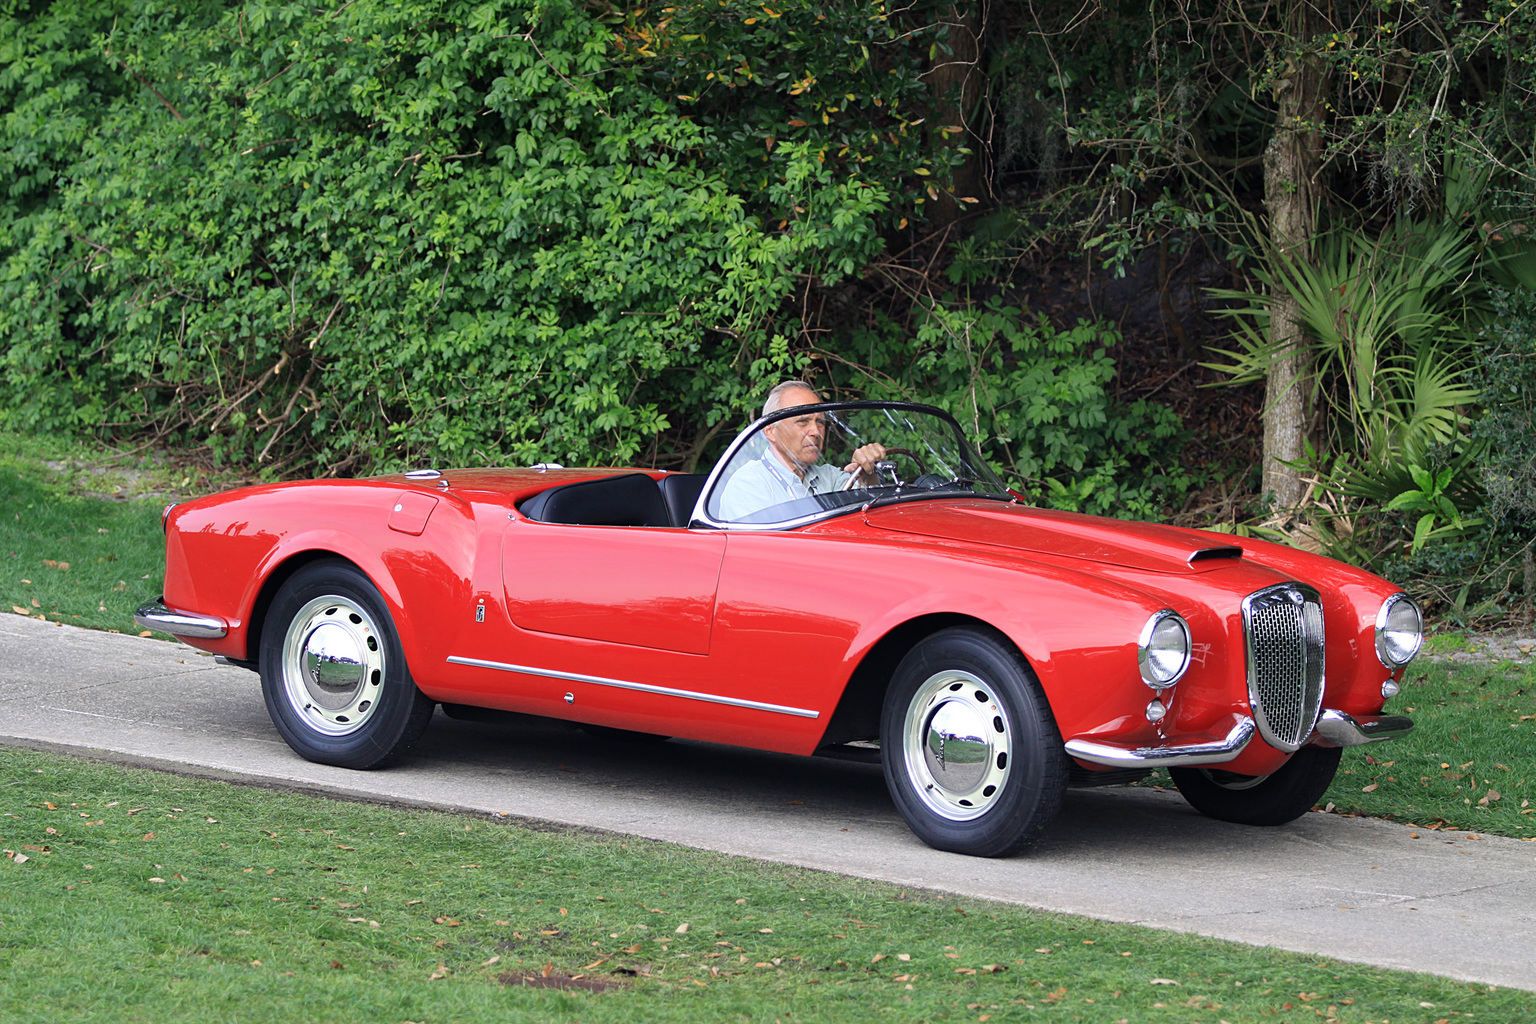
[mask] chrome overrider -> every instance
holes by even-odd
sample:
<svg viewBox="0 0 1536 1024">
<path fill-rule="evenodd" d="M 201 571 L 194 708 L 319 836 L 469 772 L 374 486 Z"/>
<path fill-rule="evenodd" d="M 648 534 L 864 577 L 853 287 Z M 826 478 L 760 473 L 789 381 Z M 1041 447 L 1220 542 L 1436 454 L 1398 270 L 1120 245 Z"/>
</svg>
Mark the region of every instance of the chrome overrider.
<svg viewBox="0 0 1536 1024">
<path fill-rule="evenodd" d="M 227 632 L 227 623 L 218 617 L 175 611 L 167 607 L 161 598 L 141 606 L 134 615 L 135 622 L 145 628 L 168 633 L 177 636 L 201 638 L 223 638 Z"/>
<path fill-rule="evenodd" d="M 1114 767 L 1172 767 L 1217 764 L 1233 761 L 1257 734 L 1257 726 L 1251 717 L 1234 715 L 1233 723 L 1224 738 L 1206 742 L 1157 746 L 1131 746 L 1080 738 L 1070 740 L 1065 743 L 1067 754 L 1082 761 Z M 1317 745 L 1345 747 L 1397 738 L 1407 734 L 1414 726 L 1407 717 L 1393 715 L 1353 716 L 1337 710 L 1324 710 L 1318 720 L 1312 742 Z"/>
</svg>

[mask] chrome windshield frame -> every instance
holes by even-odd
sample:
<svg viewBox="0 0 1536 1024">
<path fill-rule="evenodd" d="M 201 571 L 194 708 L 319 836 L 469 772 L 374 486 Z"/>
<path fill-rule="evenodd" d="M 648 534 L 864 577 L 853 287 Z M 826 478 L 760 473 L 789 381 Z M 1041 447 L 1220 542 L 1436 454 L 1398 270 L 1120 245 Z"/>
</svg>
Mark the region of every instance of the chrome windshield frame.
<svg viewBox="0 0 1536 1024">
<path fill-rule="evenodd" d="M 738 531 L 782 531 L 859 511 L 880 498 L 818 510 L 781 521 L 768 523 L 750 523 L 720 520 L 711 516 L 708 511 L 711 496 L 724 482 L 725 472 L 741 449 L 750 443 L 767 426 L 780 420 L 816 413 L 832 414 L 870 410 L 885 410 L 929 416 L 942 423 L 954 436 L 958 449 L 973 466 L 990 478 L 996 479 L 996 475 L 966 438 L 958 422 L 944 410 L 927 404 L 901 401 L 880 401 L 862 400 L 830 402 L 785 407 L 755 420 L 741 431 L 711 469 L 690 518 L 689 526 Z M 1015 496 L 998 479 L 999 491 L 995 494 L 986 492 L 958 495 L 954 491 L 932 490 L 913 490 L 907 499 L 968 497 L 1013 500 Z"/>
</svg>

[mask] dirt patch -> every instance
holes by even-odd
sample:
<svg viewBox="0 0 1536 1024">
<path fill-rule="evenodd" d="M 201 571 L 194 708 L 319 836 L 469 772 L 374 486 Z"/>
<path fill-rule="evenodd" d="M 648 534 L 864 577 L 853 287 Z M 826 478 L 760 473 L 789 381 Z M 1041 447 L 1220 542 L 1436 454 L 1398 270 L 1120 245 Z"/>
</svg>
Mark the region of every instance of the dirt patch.
<svg viewBox="0 0 1536 1024">
<path fill-rule="evenodd" d="M 83 459 L 43 460 L 42 465 L 68 486 L 71 492 L 80 496 L 119 501 L 142 498 L 177 501 L 254 482 L 241 473 L 215 467 L 194 457 L 162 450 L 105 451 L 98 456 Z"/>
<path fill-rule="evenodd" d="M 1421 656 L 1424 661 L 1448 663 L 1493 662 L 1508 662 L 1528 664 L 1536 660 L 1536 637 L 1529 628 L 1521 630 L 1480 632 L 1474 631 L 1438 639 L 1435 651 L 1426 650 Z"/>
<path fill-rule="evenodd" d="M 498 981 L 505 985 L 560 990 L 578 990 L 592 992 L 602 992 L 625 988 L 625 983 L 617 980 L 598 978 L 585 975 L 564 975 L 552 972 L 548 974 L 541 973 L 531 974 L 516 972 L 507 972 L 498 976 Z"/>
</svg>

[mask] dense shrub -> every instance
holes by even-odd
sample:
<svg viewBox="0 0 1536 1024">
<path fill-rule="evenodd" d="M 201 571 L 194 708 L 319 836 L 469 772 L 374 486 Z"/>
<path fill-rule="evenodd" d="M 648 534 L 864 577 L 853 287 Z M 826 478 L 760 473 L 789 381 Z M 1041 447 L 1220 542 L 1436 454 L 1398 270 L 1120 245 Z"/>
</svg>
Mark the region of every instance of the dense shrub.
<svg viewBox="0 0 1536 1024">
<path fill-rule="evenodd" d="M 1472 434 L 1482 442 L 1477 459 L 1485 498 L 1484 512 L 1492 522 L 1536 534 L 1536 294 L 1526 290 L 1495 295 L 1496 318 L 1485 330 L 1478 361 L 1479 381 L 1484 411 Z"/>
<path fill-rule="evenodd" d="M 808 146 L 784 145 L 760 199 L 790 214 L 769 230 L 705 158 L 711 136 L 641 81 L 641 67 L 614 60 L 614 34 L 573 2 L 512 0 L 499 3 L 345 5 L 333 14 L 304 7 L 130 5 L 113 21 L 61 7 L 9 22 L 11 52 L 22 52 L 3 85 L 48 76 L 56 25 L 73 34 L 64 48 L 88 62 L 77 35 L 94 26 L 101 60 L 138 84 L 71 137 L 77 157 L 49 170 L 59 185 L 13 212 L 0 321 L 7 344 L 4 400 L 12 423 L 29 428 L 159 425 L 243 460 L 315 458 L 338 470 L 392 460 L 631 460 L 668 427 L 667 411 L 685 407 L 715 417 L 784 366 L 788 350 L 771 346 L 780 303 L 807 267 L 832 276 L 865 265 L 882 243 L 872 221 L 888 200 L 880 185 L 836 175 Z M 80 101 L 42 89 L 27 109 Z M 13 145 L 28 128 L 17 112 L 6 127 Z"/>
<path fill-rule="evenodd" d="M 1183 498 L 1192 477 L 1178 466 L 1176 455 L 1183 436 L 1177 417 L 1168 409 L 1141 400 L 1123 405 L 1109 394 L 1115 371 L 1110 350 L 1120 339 L 1113 327 L 1082 322 L 1066 330 L 994 298 L 976 303 L 932 303 L 918 322 L 914 337 L 889 322 L 854 334 L 834 375 L 873 396 L 930 400 L 952 413 L 1009 481 L 1038 503 L 1073 511 L 1151 517 Z"/>
<path fill-rule="evenodd" d="M 274 473 L 353 473 L 413 463 L 647 463 L 690 468 L 721 446 L 775 378 L 808 371 L 847 394 L 890 391 L 861 377 L 829 375 L 863 339 L 814 330 L 804 322 L 804 296 L 868 276 L 891 234 L 919 217 L 964 152 L 923 121 L 932 92 L 922 77 L 947 29 L 910 4 L 896 25 L 879 4 L 788 5 L 781 12 L 733 1 L 652 9 L 575 0 L 431 0 L 315 7 L 122 0 L 47 4 L 0 0 L 0 153 L 13 184 L 0 199 L 0 422 L 28 430 L 101 430 L 211 447 L 221 458 Z M 1145 406 L 1122 411 L 1108 398 L 1110 332 L 1090 326 L 1059 332 L 1023 310 L 950 298 L 893 320 L 909 327 L 881 334 L 880 364 L 905 394 L 951 407 L 1021 484 L 1065 504 L 1109 510 L 1124 492 L 1143 514 L 1171 490 L 1108 486 L 1117 470 L 1175 439 L 1171 414 Z M 979 340 L 978 361 L 957 338 Z"/>
</svg>

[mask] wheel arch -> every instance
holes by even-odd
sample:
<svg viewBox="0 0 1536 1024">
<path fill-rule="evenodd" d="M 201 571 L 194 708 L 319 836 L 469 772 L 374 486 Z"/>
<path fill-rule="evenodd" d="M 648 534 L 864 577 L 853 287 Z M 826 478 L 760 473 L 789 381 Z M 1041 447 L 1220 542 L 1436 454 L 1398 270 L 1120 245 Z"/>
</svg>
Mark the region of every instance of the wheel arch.
<svg viewBox="0 0 1536 1024">
<path fill-rule="evenodd" d="M 833 746 L 878 736 L 885 696 L 896 668 L 904 656 L 926 638 L 945 629 L 960 626 L 973 628 L 989 635 L 1012 650 L 1034 671 L 1028 657 L 1006 633 L 982 619 L 962 613 L 940 612 L 914 617 L 892 628 L 867 650 L 849 678 L 821 741 L 821 746 Z"/>
<path fill-rule="evenodd" d="M 378 586 L 379 582 L 372 573 L 354 560 L 334 551 L 322 548 L 311 548 L 289 553 L 269 570 L 258 589 L 248 621 L 246 645 L 247 661 L 250 668 L 258 668 L 262 635 L 269 610 L 276 596 L 291 577 L 306 566 L 321 561 L 332 560 L 347 564 L 365 575 Z M 392 616 L 398 619 L 395 609 L 391 609 Z M 392 603 L 386 594 L 386 604 Z"/>
</svg>

